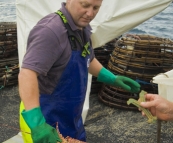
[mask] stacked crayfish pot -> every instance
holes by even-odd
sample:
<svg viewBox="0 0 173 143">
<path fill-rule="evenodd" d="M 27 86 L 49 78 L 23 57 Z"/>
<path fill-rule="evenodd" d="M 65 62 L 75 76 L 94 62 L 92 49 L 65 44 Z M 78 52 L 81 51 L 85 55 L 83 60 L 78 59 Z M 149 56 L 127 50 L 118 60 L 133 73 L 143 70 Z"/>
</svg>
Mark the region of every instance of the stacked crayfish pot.
<svg viewBox="0 0 173 143">
<path fill-rule="evenodd" d="M 19 70 L 18 62 L 19 64 L 18 57 L 17 39 L 17 27 L 16 23 L 10 22 L 3 22 L 1 23 L 0 24 L 0 89 L 4 88 L 6 86 L 17 84 L 18 78 L 17 78 Z"/>
<path fill-rule="evenodd" d="M 141 90 L 144 90 L 150 93 L 157 93 L 158 90 L 156 85 L 152 83 L 152 78 L 160 73 L 164 73 L 168 71 L 173 69 L 173 41 L 169 39 L 162 38 L 150 35 L 127 35 L 118 39 L 116 43 L 113 51 L 111 55 L 108 64 L 106 68 L 116 75 L 126 76 L 135 80 L 141 85 Z M 98 96 L 100 100 L 109 106 L 124 109 L 133 110 L 137 110 L 136 106 L 131 105 L 131 106 L 127 105 L 127 100 L 130 98 L 138 99 L 139 97 L 138 93 L 130 93 L 120 88 L 115 87 L 106 85 L 103 84 Z"/>
</svg>

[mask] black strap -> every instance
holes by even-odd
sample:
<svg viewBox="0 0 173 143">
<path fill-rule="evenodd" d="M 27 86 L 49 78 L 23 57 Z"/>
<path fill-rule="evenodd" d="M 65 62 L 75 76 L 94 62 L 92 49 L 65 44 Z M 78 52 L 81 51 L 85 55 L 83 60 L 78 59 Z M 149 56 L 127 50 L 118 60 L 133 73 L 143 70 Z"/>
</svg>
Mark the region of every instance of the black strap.
<svg viewBox="0 0 173 143">
<path fill-rule="evenodd" d="M 83 47 L 82 43 L 79 39 L 75 34 L 74 31 L 73 31 L 68 23 L 67 19 L 66 18 L 60 10 L 59 10 L 55 13 L 59 15 L 61 19 L 64 24 L 64 26 L 65 26 L 67 30 L 68 38 L 70 42 L 72 50 L 77 50 L 76 42 L 77 40 L 82 47 Z"/>
<path fill-rule="evenodd" d="M 88 42 L 84 45 L 83 45 L 81 39 L 80 41 L 80 37 L 79 39 L 71 28 L 69 24 L 68 25 L 68 21 L 64 15 L 60 10 L 59 10 L 55 13 L 59 15 L 67 30 L 68 38 L 70 42 L 72 50 L 77 50 L 76 41 L 78 41 L 78 42 L 81 46 L 82 47 L 83 47 L 82 56 L 85 57 L 86 57 L 87 54 L 91 54 L 90 53 L 88 49 L 89 45 L 90 47 L 90 42 Z"/>
</svg>

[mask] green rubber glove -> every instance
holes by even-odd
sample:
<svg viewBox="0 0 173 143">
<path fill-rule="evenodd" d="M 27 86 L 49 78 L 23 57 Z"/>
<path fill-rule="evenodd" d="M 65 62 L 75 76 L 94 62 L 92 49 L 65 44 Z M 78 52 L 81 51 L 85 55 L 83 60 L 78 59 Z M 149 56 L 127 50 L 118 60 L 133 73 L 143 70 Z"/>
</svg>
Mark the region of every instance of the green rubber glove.
<svg viewBox="0 0 173 143">
<path fill-rule="evenodd" d="M 133 93 L 136 93 L 140 91 L 140 84 L 139 84 L 135 81 L 127 77 L 123 76 L 116 76 L 108 70 L 103 67 L 100 71 L 98 77 L 97 76 L 97 81 L 99 81 L 110 85 L 119 87 L 123 88 L 123 89 Z"/>
<path fill-rule="evenodd" d="M 45 122 L 45 119 L 41 111 L 40 107 L 38 107 L 27 111 L 23 110 L 22 113 L 21 113 L 25 121 L 31 130 L 31 136 L 33 140 L 33 143 L 53 143 L 62 142 L 62 141 L 59 137 L 57 132 L 56 129 L 49 125 Z"/>
</svg>

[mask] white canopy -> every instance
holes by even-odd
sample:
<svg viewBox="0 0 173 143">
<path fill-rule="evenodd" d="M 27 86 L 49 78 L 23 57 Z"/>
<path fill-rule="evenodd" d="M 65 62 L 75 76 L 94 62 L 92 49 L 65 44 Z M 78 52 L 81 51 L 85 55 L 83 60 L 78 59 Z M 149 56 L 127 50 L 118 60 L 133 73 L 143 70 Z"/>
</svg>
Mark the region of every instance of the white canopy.
<svg viewBox="0 0 173 143">
<path fill-rule="evenodd" d="M 94 49 L 96 47 L 97 47 L 101 46 L 113 39 L 119 36 L 128 31 L 152 17 L 158 13 L 164 10 L 172 1 L 173 0 L 120 0 L 103 0 L 103 3 L 101 8 L 99 12 L 95 18 L 91 23 L 93 30 L 92 41 Z"/>
<path fill-rule="evenodd" d="M 92 39 L 93 47 L 95 48 L 103 45 L 113 39 L 119 36 L 140 24 L 158 13 L 165 9 L 173 0 L 116 0 L 104 0 L 98 14 L 95 18 L 91 23 L 93 30 Z M 22 60 L 25 53 L 27 38 L 30 31 L 37 22 L 44 16 L 50 13 L 58 10 L 61 6 L 61 2 L 66 0 L 48 0 L 50 1 L 42 0 L 16 0 L 17 23 L 18 31 L 18 42 L 19 56 L 19 60 L 20 66 Z"/>
<path fill-rule="evenodd" d="M 165 9 L 173 0 L 115 0 L 104 0 L 98 14 L 95 18 L 91 23 L 93 29 L 93 33 L 91 37 L 94 48 L 101 46 L 113 39 L 119 36 L 140 24 L 158 13 Z M 27 39 L 30 31 L 37 22 L 44 16 L 50 13 L 58 10 L 61 6 L 61 2 L 66 0 L 16 0 L 17 23 L 18 44 L 19 58 L 19 65 L 21 65 L 23 57 L 26 51 Z M 91 82 L 91 75 L 89 75 L 87 94 L 84 106 L 83 119 L 85 120 L 86 115 L 89 107 L 89 97 Z"/>
</svg>

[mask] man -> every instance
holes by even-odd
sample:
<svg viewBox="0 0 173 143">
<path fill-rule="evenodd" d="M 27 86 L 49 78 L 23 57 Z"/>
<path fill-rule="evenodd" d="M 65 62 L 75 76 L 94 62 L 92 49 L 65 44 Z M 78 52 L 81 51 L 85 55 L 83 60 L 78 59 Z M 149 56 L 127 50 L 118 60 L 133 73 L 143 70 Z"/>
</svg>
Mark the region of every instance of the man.
<svg viewBox="0 0 173 143">
<path fill-rule="evenodd" d="M 91 31 L 89 24 L 91 20 L 95 17 L 98 12 L 102 2 L 102 0 L 67 0 L 66 4 L 63 2 L 60 11 L 48 15 L 38 22 L 36 26 L 31 31 L 28 38 L 27 49 L 19 75 L 19 88 L 20 96 L 22 101 L 20 109 L 21 116 L 20 117 L 20 124 L 25 142 L 44 143 L 56 143 L 57 141 L 61 142 L 61 141 L 55 129 L 56 122 L 58 122 L 60 132 L 64 137 L 69 136 L 82 141 L 86 141 L 86 135 L 82 121 L 81 115 L 87 87 L 88 72 L 97 77 L 97 80 L 111 85 L 120 87 L 131 92 L 139 92 L 140 88 L 140 85 L 131 79 L 121 76 L 116 76 L 114 75 L 106 69 L 95 59 L 90 39 Z M 31 136 L 25 133 L 27 132 L 31 132 Z"/>
<path fill-rule="evenodd" d="M 155 116 L 160 119 L 166 121 L 173 121 L 173 103 L 156 94 L 147 94 L 145 95 L 146 101 L 147 102 L 141 102 L 140 105 L 145 108 L 148 108 L 151 112 L 153 116 Z M 142 113 L 143 115 L 145 114 L 143 113 Z"/>
</svg>

